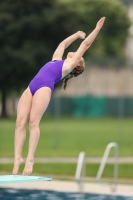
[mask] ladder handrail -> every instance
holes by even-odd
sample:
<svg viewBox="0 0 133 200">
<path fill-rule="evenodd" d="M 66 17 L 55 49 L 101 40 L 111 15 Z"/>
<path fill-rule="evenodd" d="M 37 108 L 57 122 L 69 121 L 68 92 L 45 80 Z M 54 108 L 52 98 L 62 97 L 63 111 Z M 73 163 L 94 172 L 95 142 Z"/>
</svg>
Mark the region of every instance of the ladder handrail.
<svg viewBox="0 0 133 200">
<path fill-rule="evenodd" d="M 84 191 L 83 186 L 83 178 L 85 178 L 85 163 L 86 165 L 85 160 L 85 152 L 80 152 L 79 156 L 78 157 L 77 166 L 75 176 L 75 181 L 77 182 L 79 189 L 79 195 L 77 199 L 77 200 L 84 199 L 84 196 L 83 189 Z"/>
<path fill-rule="evenodd" d="M 85 152 L 80 152 L 78 159 L 76 171 L 75 175 L 75 179 L 78 183 L 79 181 L 80 183 L 81 177 L 83 174 L 84 167 L 85 163 Z"/>
<path fill-rule="evenodd" d="M 113 147 L 115 148 L 115 152 L 114 157 L 115 158 L 114 163 L 114 183 L 112 189 L 113 192 L 116 191 L 117 180 L 118 174 L 118 144 L 114 142 L 112 142 L 108 144 L 106 148 L 101 162 L 96 178 L 97 182 L 102 182 L 100 181 L 105 165 L 107 162 L 108 157 L 111 149 Z"/>
</svg>

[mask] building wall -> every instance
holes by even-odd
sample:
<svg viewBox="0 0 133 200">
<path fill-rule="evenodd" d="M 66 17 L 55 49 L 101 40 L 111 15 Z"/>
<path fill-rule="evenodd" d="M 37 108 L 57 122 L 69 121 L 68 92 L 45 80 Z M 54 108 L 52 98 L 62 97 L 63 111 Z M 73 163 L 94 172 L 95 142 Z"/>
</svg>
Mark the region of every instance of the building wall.
<svg viewBox="0 0 133 200">
<path fill-rule="evenodd" d="M 62 92 L 60 86 L 59 88 L 55 90 L 55 95 L 64 96 L 84 96 L 89 94 L 97 96 L 117 97 L 123 96 L 128 97 L 133 97 L 133 68 L 131 67 L 124 67 L 120 68 L 116 67 L 106 67 L 102 68 L 97 66 L 94 66 L 90 67 L 86 67 L 86 68 L 83 74 L 76 78 L 74 78 L 70 81 L 66 90 L 66 92 Z"/>
</svg>

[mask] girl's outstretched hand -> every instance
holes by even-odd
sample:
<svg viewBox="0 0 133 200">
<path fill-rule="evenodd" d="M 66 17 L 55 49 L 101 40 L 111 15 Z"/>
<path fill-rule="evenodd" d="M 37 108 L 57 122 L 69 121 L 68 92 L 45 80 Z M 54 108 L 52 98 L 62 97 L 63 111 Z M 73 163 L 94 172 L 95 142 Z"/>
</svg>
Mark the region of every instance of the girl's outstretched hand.
<svg viewBox="0 0 133 200">
<path fill-rule="evenodd" d="M 77 34 L 78 34 L 78 38 L 83 39 L 85 39 L 86 33 L 85 33 L 82 31 L 78 31 Z"/>
<path fill-rule="evenodd" d="M 96 27 L 96 28 L 101 29 L 103 25 L 106 18 L 107 17 L 103 17 L 97 22 Z"/>
</svg>

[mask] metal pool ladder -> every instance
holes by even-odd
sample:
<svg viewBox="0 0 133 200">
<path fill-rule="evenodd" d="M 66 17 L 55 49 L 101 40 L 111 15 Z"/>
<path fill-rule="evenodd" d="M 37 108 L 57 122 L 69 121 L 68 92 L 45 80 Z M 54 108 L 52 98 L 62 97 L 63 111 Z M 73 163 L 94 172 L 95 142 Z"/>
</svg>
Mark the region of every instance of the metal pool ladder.
<svg viewBox="0 0 133 200">
<path fill-rule="evenodd" d="M 115 150 L 114 155 L 114 180 L 112 185 L 111 183 L 111 190 L 112 192 L 116 192 L 117 185 L 118 173 L 118 150 L 119 152 L 118 148 L 118 144 L 114 142 L 112 142 L 108 144 L 106 148 L 101 162 L 96 178 L 97 182 L 100 182 L 101 184 L 101 177 L 104 170 L 105 165 L 107 162 L 107 160 L 111 149 L 113 146 Z"/>
<path fill-rule="evenodd" d="M 78 159 L 76 171 L 75 176 L 75 180 L 77 183 L 79 187 L 79 191 L 80 195 L 79 199 L 82 199 L 83 200 L 83 195 L 84 197 L 83 190 L 83 180 L 85 177 L 85 167 L 86 169 L 85 164 L 86 166 L 85 159 L 85 152 L 80 152 Z"/>
</svg>

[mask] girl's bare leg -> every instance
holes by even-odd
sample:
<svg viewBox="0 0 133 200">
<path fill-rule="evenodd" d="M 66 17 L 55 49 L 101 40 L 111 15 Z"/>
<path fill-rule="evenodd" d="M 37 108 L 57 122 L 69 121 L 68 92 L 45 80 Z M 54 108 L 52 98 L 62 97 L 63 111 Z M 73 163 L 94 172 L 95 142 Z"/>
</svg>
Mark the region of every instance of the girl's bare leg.
<svg viewBox="0 0 133 200">
<path fill-rule="evenodd" d="M 40 136 L 40 132 L 39 125 L 41 119 L 49 103 L 51 96 L 51 89 L 47 87 L 42 87 L 35 93 L 33 97 L 31 110 L 30 114 L 30 118 L 29 127 L 30 131 L 29 146 L 28 153 L 24 170 L 23 171 L 23 175 L 28 175 L 32 173 L 34 161 L 34 153 L 35 153 L 38 142 Z"/>
<path fill-rule="evenodd" d="M 24 161 L 22 157 L 22 150 L 24 143 L 24 142 L 26 138 L 26 131 L 25 126 L 28 119 L 31 107 L 32 99 L 32 95 L 28 87 L 23 93 L 19 101 L 17 111 L 16 127 L 15 130 L 14 147 L 14 167 L 12 173 L 13 174 L 17 174 L 19 169 L 19 165 L 23 163 Z"/>
</svg>

